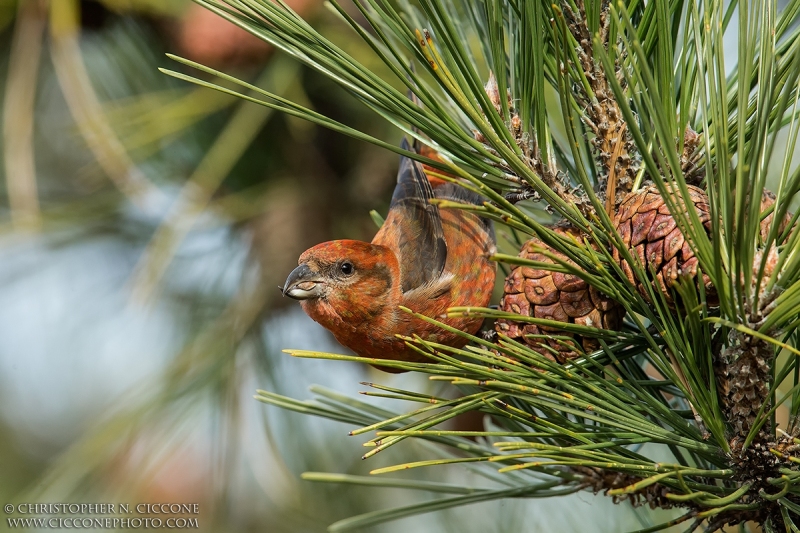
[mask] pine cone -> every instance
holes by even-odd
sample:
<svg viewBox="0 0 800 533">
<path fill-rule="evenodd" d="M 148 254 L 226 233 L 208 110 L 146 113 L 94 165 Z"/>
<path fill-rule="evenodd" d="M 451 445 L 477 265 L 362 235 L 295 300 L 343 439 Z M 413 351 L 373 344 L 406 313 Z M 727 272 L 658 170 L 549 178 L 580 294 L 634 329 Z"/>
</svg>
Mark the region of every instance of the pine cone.
<svg viewBox="0 0 800 533">
<path fill-rule="evenodd" d="M 753 259 L 752 270 L 752 283 L 753 297 L 757 286 L 762 293 L 759 297 L 762 306 L 768 304 L 769 295 L 764 294 L 766 287 L 765 279 L 772 276 L 778 263 L 778 247 L 785 244 L 789 234 L 781 241 L 782 236 L 791 222 L 792 215 L 788 212 L 781 222 L 776 237 L 776 241 L 772 243 L 768 249 L 764 245 L 769 234 L 775 215 L 774 211 L 763 218 L 760 223 L 760 242 Z M 762 214 L 775 205 L 776 195 L 764 188 L 760 208 Z M 757 320 L 761 318 L 760 310 L 758 316 L 751 316 L 750 320 Z M 760 271 L 762 261 L 764 261 L 764 272 Z M 766 253 L 766 261 L 763 260 Z M 762 283 L 757 283 L 760 279 Z"/>
<path fill-rule="evenodd" d="M 668 289 L 673 286 L 680 276 L 696 277 L 698 261 L 680 230 L 665 201 L 656 187 L 651 186 L 630 193 L 622 202 L 613 222 L 625 245 L 629 247 L 632 255 L 637 258 L 648 273 L 653 269 L 667 301 L 671 306 L 674 302 Z M 707 232 L 710 232 L 710 217 L 707 195 L 697 187 L 689 185 L 690 198 L 699 217 Z M 615 247 L 613 257 L 620 265 L 628 280 L 636 285 L 640 293 L 647 298 L 647 293 L 630 266 Z M 703 280 L 709 304 L 715 305 L 715 290 L 707 275 L 703 273 Z M 672 197 L 677 206 L 683 204 L 682 197 L 676 192 Z"/>
<path fill-rule="evenodd" d="M 760 231 L 761 241 L 765 242 L 768 236 L 774 217 L 774 210 L 761 220 L 760 225 Z M 761 205 L 760 208 L 762 213 L 771 208 L 776 203 L 776 195 L 772 192 L 764 188 L 762 195 Z M 779 239 L 786 229 L 791 221 L 792 215 L 787 212 L 779 228 L 776 240 Z M 784 244 L 784 242 L 780 242 L 779 244 Z"/>
<path fill-rule="evenodd" d="M 500 310 L 527 316 L 612 330 L 618 330 L 625 312 L 621 305 L 602 294 L 577 276 L 573 275 L 521 266 L 515 266 L 505 280 L 504 295 L 500 304 Z M 495 325 L 496 332 L 525 343 L 549 359 L 560 362 L 577 357 L 579 353 L 578 346 L 588 353 L 598 349 L 600 344 L 594 339 L 570 334 L 557 328 L 517 322 L 500 318 Z M 568 261 L 566 257 L 549 247 L 539 239 L 534 238 L 523 244 L 519 257 L 539 262 L 556 263 L 536 250 L 543 248 L 558 257 Z M 565 235 L 579 236 L 578 232 L 571 228 L 556 228 L 555 232 Z M 562 339 L 525 337 L 531 335 L 549 335 L 572 337 L 572 342 Z"/>
</svg>

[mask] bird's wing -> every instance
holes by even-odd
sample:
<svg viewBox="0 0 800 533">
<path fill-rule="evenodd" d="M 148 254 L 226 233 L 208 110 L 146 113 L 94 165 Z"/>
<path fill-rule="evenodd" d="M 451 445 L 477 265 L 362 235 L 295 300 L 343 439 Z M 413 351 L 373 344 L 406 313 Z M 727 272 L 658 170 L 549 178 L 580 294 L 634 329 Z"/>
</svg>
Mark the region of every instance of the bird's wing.
<svg viewBox="0 0 800 533">
<path fill-rule="evenodd" d="M 433 189 L 425 174 L 421 164 L 407 157 L 401 157 L 397 183 L 392 199 L 388 216 L 372 243 L 386 245 L 394 250 L 400 263 L 402 292 L 420 287 L 437 279 L 443 272 L 447 256 L 447 249 L 439 207 L 428 203 L 434 196 Z M 408 142 L 404 139 L 402 148 L 409 149 Z"/>
<path fill-rule="evenodd" d="M 465 204 L 483 205 L 485 199 L 475 192 L 468 190 L 456 183 L 446 183 L 435 188 L 434 193 L 435 197 L 439 199 L 452 201 Z M 479 215 L 478 219 L 482 227 L 486 231 L 489 241 L 493 244 L 497 244 L 492 221 Z"/>
</svg>

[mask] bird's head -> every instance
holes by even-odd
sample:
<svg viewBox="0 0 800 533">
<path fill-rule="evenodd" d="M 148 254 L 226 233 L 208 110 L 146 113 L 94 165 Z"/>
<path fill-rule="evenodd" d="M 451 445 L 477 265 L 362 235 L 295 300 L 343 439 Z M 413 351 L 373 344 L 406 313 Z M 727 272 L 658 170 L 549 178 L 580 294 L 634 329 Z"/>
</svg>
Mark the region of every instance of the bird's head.
<svg viewBox="0 0 800 533">
<path fill-rule="evenodd" d="M 307 312 L 309 304 L 326 303 L 333 306 L 340 315 L 355 312 L 370 302 L 390 294 L 399 282 L 399 267 L 396 256 L 388 247 L 352 240 L 339 240 L 322 243 L 307 250 L 299 258 L 299 265 L 289 275 L 283 288 L 283 295 L 302 301 Z"/>
</svg>

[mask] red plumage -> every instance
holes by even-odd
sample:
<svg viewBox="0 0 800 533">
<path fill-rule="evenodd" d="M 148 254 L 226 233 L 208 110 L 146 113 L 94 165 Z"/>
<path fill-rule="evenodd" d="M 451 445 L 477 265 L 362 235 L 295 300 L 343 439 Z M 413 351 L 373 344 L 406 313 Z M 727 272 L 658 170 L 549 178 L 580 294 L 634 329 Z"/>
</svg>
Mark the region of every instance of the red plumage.
<svg viewBox="0 0 800 533">
<path fill-rule="evenodd" d="M 330 241 L 312 247 L 300 256 L 299 265 L 287 279 L 283 294 L 300 300 L 305 313 L 332 333 L 340 343 L 362 357 L 409 361 L 429 361 L 411 349 L 396 335 L 418 335 L 423 339 L 456 347 L 465 345 L 467 339 L 414 317 L 398 308 L 403 306 L 468 333 L 476 333 L 483 319 L 471 317 L 441 318 L 448 308 L 456 306 L 482 307 L 489 304 L 495 280 L 496 265 L 488 258 L 495 250 L 494 234 L 490 222 L 466 211 L 454 209 L 441 209 L 428 201 L 433 198 L 479 204 L 479 197 L 457 185 L 439 180 L 429 180 L 422 165 L 408 158 L 402 158 L 396 187 L 387 218 L 371 243 L 349 240 Z"/>
</svg>

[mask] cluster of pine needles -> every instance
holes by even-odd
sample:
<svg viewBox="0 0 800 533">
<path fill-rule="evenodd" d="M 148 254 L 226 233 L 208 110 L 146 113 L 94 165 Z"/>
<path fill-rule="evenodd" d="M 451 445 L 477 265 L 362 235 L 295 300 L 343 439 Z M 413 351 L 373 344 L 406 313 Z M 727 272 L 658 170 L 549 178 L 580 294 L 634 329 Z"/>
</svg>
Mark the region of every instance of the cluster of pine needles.
<svg viewBox="0 0 800 533">
<path fill-rule="evenodd" d="M 459 398 L 449 399 L 372 384 L 368 394 L 419 403 L 420 408 L 399 414 L 318 388 L 315 401 L 300 401 L 259 390 L 259 401 L 357 426 L 353 435 L 375 432 L 364 459 L 412 437 L 437 444 L 433 459 L 376 470 L 372 474 L 465 462 L 491 486 L 473 487 L 400 479 L 309 473 L 307 479 L 434 491 L 450 496 L 397 509 L 381 510 L 339 522 L 332 529 L 347 530 L 423 512 L 507 497 L 552 497 L 583 491 L 607 494 L 616 501 L 676 510 L 674 519 L 641 531 L 659 531 L 681 523 L 687 531 L 717 531 L 730 524 L 758 523 L 765 531 L 798 531 L 800 520 L 800 374 L 798 332 L 800 308 L 800 231 L 782 230 L 800 188 L 800 172 L 793 163 L 799 128 L 800 0 L 790 0 L 779 10 L 775 1 L 661 0 L 587 0 L 531 1 L 359 0 L 347 5 L 331 0 L 329 7 L 386 65 L 382 75 L 368 69 L 277 0 L 195 0 L 328 77 L 405 134 L 437 150 L 443 160 L 434 161 L 357 130 L 275 94 L 199 64 L 171 57 L 204 75 L 165 70 L 170 75 L 272 108 L 419 160 L 486 197 L 483 206 L 444 205 L 472 210 L 497 222 L 508 252 L 493 257 L 503 265 L 543 266 L 515 255 L 518 244 L 534 235 L 557 253 L 547 268 L 576 275 L 625 307 L 626 319 L 618 332 L 562 323 L 490 309 L 452 309 L 448 312 L 519 321 L 596 339 L 600 349 L 561 364 L 511 337 L 470 336 L 467 348 L 456 349 L 415 338 L 406 339 L 429 363 L 380 361 L 380 365 L 424 373 L 461 391 Z M 626 246 L 614 225 L 614 213 L 624 195 L 647 185 L 657 187 L 715 293 L 686 278 L 666 292 Z M 488 431 L 451 431 L 436 428 L 457 415 L 477 410 L 487 415 Z M 689 203 L 691 185 L 699 185 L 708 196 L 711 231 L 706 231 Z M 570 223 L 584 239 L 568 239 L 545 224 L 549 216 Z M 360 357 L 291 350 L 293 356 L 377 363 Z M 776 193 L 774 203 L 763 213 L 757 200 L 767 187 Z M 612 251 L 631 264 L 638 283 L 628 281 Z M 725 50 L 726 37 L 735 37 L 736 50 Z"/>
</svg>

